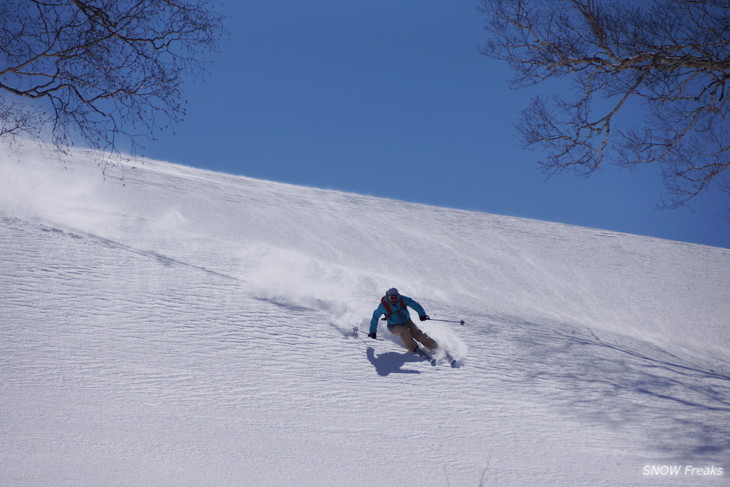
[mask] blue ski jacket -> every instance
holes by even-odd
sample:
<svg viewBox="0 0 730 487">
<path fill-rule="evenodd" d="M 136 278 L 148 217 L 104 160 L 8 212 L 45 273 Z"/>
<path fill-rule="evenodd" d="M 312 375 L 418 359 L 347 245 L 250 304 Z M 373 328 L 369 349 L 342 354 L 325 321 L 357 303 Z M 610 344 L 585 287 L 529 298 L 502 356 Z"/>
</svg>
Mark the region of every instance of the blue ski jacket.
<svg viewBox="0 0 730 487">
<path fill-rule="evenodd" d="M 411 298 L 406 296 L 400 295 L 398 300 L 394 303 L 388 301 L 386 305 L 390 307 L 390 313 L 382 299 L 378 308 L 374 310 L 370 325 L 370 333 L 376 333 L 379 319 L 381 315 L 386 315 L 387 327 L 391 330 L 393 326 L 402 325 L 410 321 L 410 314 L 407 308 L 410 307 L 421 316 L 426 315 L 424 308 L 417 302 Z"/>
</svg>

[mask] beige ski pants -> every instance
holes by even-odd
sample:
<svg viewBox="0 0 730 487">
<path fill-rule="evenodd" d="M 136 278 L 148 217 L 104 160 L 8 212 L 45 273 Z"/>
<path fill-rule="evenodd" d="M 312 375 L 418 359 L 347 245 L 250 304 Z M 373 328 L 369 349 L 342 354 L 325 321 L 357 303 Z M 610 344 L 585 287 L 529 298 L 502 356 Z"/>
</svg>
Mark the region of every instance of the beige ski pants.
<svg viewBox="0 0 730 487">
<path fill-rule="evenodd" d="M 410 351 L 416 350 L 417 345 L 416 341 L 420 342 L 425 347 L 432 350 L 436 349 L 438 345 L 434 340 L 416 326 L 410 319 L 406 324 L 393 326 L 390 330 L 392 333 L 400 337 L 405 347 Z"/>
</svg>

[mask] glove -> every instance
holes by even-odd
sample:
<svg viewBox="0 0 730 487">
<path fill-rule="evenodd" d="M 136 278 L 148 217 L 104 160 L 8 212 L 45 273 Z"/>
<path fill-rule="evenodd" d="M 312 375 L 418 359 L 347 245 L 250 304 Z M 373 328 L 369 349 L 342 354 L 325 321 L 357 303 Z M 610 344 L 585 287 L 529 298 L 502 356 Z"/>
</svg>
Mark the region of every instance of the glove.
<svg viewBox="0 0 730 487">
<path fill-rule="evenodd" d="M 427 315 L 421 315 L 423 316 L 419 316 L 420 320 L 421 321 L 425 321 L 430 319 L 431 318 Z"/>
<path fill-rule="evenodd" d="M 377 339 L 377 335 L 374 331 L 373 333 L 369 333 L 368 336 L 368 337 L 373 339 Z"/>
</svg>

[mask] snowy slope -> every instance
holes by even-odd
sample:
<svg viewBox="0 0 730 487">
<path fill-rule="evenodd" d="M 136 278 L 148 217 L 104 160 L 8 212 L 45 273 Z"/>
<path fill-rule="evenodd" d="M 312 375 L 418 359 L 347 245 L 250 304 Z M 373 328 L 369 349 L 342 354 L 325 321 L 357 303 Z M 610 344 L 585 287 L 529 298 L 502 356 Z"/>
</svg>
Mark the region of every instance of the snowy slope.
<svg viewBox="0 0 730 487">
<path fill-rule="evenodd" d="M 730 472 L 730 251 L 585 228 L 420 205 L 231 176 L 149 160 L 123 172 L 110 167 L 104 180 L 92 154 L 77 151 L 64 167 L 53 156 L 28 148 L 0 156 L 0 485 L 364 485 L 729 485 Z M 382 329 L 378 342 L 351 333 L 354 325 L 364 330 L 383 290 L 393 286 L 420 301 L 433 318 L 466 319 L 466 326 L 427 322 L 422 327 L 465 362 L 458 370 L 414 360 Z M 645 466 L 682 465 L 679 475 L 646 475 Z M 700 476 L 688 467 L 723 468 L 723 475 Z"/>
</svg>

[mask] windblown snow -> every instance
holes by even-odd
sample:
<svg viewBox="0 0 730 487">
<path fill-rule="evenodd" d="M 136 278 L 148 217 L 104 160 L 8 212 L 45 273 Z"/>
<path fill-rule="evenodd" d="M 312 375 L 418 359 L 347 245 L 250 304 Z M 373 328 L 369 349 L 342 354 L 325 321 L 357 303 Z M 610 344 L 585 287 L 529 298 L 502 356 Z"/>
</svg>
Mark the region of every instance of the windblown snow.
<svg viewBox="0 0 730 487">
<path fill-rule="evenodd" d="M 730 250 L 565 225 L 430 206 L 251 179 L 148 160 L 102 171 L 93 152 L 76 151 L 62 164 L 55 155 L 30 147 L 0 151 L 0 486 L 512 486 L 729 485 L 730 468 Z M 363 335 L 381 296 L 391 286 L 422 303 L 432 318 L 466 321 L 466 325 L 429 321 L 418 324 L 464 363 L 460 369 L 416 360 L 381 326 L 377 342 Z"/>
</svg>

